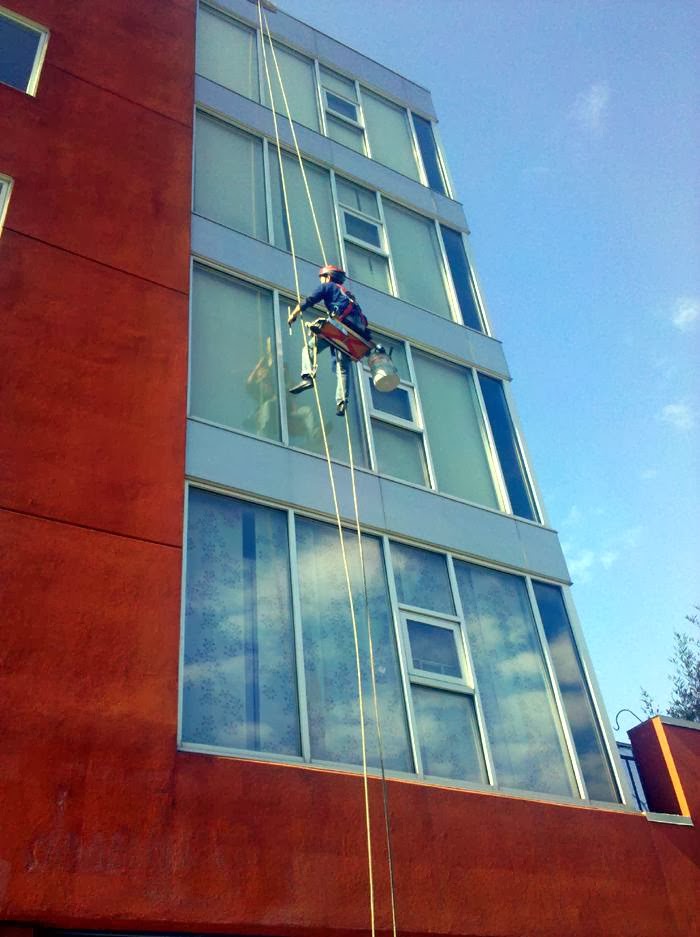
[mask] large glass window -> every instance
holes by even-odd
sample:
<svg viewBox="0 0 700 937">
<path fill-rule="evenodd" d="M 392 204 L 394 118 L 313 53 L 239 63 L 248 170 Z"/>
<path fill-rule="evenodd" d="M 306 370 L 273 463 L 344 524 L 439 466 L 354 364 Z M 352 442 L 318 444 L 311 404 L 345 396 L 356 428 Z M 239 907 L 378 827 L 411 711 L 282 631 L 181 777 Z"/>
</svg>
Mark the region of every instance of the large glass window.
<svg viewBox="0 0 700 937">
<path fill-rule="evenodd" d="M 498 508 L 499 504 L 487 456 L 488 446 L 485 429 L 475 391 L 472 373 L 467 369 L 418 352 L 412 352 L 425 423 L 438 490 L 490 507 Z"/>
<path fill-rule="evenodd" d="M 359 764 L 361 751 L 358 696 L 354 642 L 349 602 L 337 529 L 330 525 L 298 517 L 296 525 L 301 614 L 304 639 L 304 657 L 312 760 Z M 373 766 L 379 764 L 369 656 L 368 626 L 371 630 L 385 767 L 410 773 L 413 769 L 398 658 L 381 547 L 376 538 L 362 535 L 366 582 L 366 598 L 356 533 L 345 532 L 345 539 L 359 639 L 368 760 Z"/>
<path fill-rule="evenodd" d="M 295 251 L 297 255 L 320 265 L 324 262 L 298 159 L 293 155 L 283 152 L 283 163 Z M 338 257 L 338 244 L 334 220 L 333 200 L 329 172 L 307 161 L 303 161 L 305 172 L 325 250 L 329 257 Z M 272 210 L 275 244 L 285 250 L 291 250 L 290 223 L 284 203 L 278 153 L 270 146 Z"/>
<path fill-rule="evenodd" d="M 397 280 L 398 295 L 407 302 L 429 310 L 445 318 L 452 319 L 452 314 L 444 281 L 442 256 L 434 222 L 384 199 L 383 203 L 391 253 Z"/>
<path fill-rule="evenodd" d="M 315 70 L 313 61 L 297 53 L 286 47 L 274 42 L 274 50 L 284 86 L 286 96 L 292 119 L 316 131 L 320 130 L 316 93 Z M 276 111 L 286 117 L 286 108 L 269 41 L 266 36 L 264 40 L 267 56 L 267 63 Z M 271 105 L 266 75 L 263 79 L 263 102 L 267 107 Z"/>
<path fill-rule="evenodd" d="M 190 414 L 234 429 L 239 429 L 272 439 L 281 439 L 278 392 L 277 362 L 272 293 L 200 266 L 194 267 L 192 292 Z"/>
<path fill-rule="evenodd" d="M 377 161 L 419 182 L 419 175 L 416 163 L 412 137 L 406 110 L 364 89 L 362 89 L 362 98 L 366 129 L 368 136 L 372 159 Z"/>
<path fill-rule="evenodd" d="M 361 114 L 355 82 L 325 68 L 320 68 L 322 98 L 325 114 L 325 122 L 328 136 L 337 141 L 363 154 L 366 153 L 364 133 Z"/>
<path fill-rule="evenodd" d="M 588 794 L 591 799 L 606 802 L 619 802 L 619 796 L 613 776 L 602 733 L 594 708 L 572 632 L 561 589 L 555 585 L 539 582 L 532 582 L 542 622 L 577 752 Z"/>
<path fill-rule="evenodd" d="M 300 734 L 290 580 L 287 522 L 283 512 L 193 488 L 189 492 L 183 679 L 182 740 L 192 744 L 285 755 L 300 755 Z"/>
<path fill-rule="evenodd" d="M 528 478 L 524 459 L 511 418 L 502 384 L 499 380 L 480 373 L 479 378 L 480 386 L 492 431 L 513 513 L 531 520 L 539 521 L 534 496 Z"/>
<path fill-rule="evenodd" d="M 448 195 L 445 183 L 445 178 L 435 140 L 432 125 L 430 121 L 414 113 L 412 117 L 418 143 L 429 187 L 444 195 Z"/>
<path fill-rule="evenodd" d="M 32 95 L 36 93 L 39 75 L 48 38 L 48 32 L 25 18 L 6 9 L 0 7 L 0 82 Z"/>
<path fill-rule="evenodd" d="M 510 788 L 562 795 L 573 795 L 576 790 L 575 780 L 524 580 L 520 577 L 460 561 L 455 561 L 455 571 L 496 774 L 500 785 Z"/>
<path fill-rule="evenodd" d="M 262 141 L 234 127 L 202 113 L 198 113 L 196 122 L 194 182 L 194 209 L 195 213 L 258 239 L 267 240 L 266 202 L 265 198 Z"/>
<path fill-rule="evenodd" d="M 461 233 L 441 225 L 443 240 L 453 282 L 464 324 L 483 333 L 483 328 L 475 289 Z"/>
<path fill-rule="evenodd" d="M 240 23 L 204 5 L 199 6 L 197 28 L 196 69 L 199 74 L 221 85 L 256 101 L 260 101 L 256 32 Z"/>
</svg>

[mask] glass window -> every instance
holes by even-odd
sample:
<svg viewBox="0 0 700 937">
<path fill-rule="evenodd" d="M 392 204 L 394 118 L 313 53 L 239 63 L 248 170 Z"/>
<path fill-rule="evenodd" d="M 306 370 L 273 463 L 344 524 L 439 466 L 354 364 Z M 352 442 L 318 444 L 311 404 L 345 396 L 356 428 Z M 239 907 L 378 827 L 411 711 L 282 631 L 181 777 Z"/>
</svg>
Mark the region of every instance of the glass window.
<svg viewBox="0 0 700 937">
<path fill-rule="evenodd" d="M 372 403 L 372 409 L 410 422 L 414 420 L 411 391 L 400 386 L 390 392 L 378 392 L 371 380 L 369 384 Z"/>
<path fill-rule="evenodd" d="M 328 132 L 328 136 L 337 142 L 342 144 L 362 154 L 365 154 L 364 136 L 364 132 L 359 128 L 335 118 L 330 114 L 326 114 L 326 124 Z"/>
<path fill-rule="evenodd" d="M 0 176 L 0 235 L 2 232 L 4 223 L 7 212 L 11 190 L 13 185 L 13 181 L 10 177 L 4 176 Z"/>
<path fill-rule="evenodd" d="M 296 156 L 283 152 L 283 161 L 287 194 L 292 222 L 295 251 L 298 256 L 320 265 L 324 262 L 300 167 Z M 338 242 L 334 220 L 335 216 L 329 172 L 305 160 L 304 167 L 321 235 L 326 253 L 330 258 L 339 256 Z M 275 244 L 285 250 L 291 251 L 289 224 L 284 204 L 278 154 L 276 150 L 270 147 L 270 172 Z"/>
<path fill-rule="evenodd" d="M 188 516 L 182 723 L 182 741 L 203 745 L 300 756 L 300 739 L 286 513 L 198 489 L 190 488 Z"/>
<path fill-rule="evenodd" d="M 444 195 L 448 195 L 446 187 L 444 176 L 434 136 L 431 122 L 413 112 L 412 117 L 420 151 L 429 187 Z"/>
<path fill-rule="evenodd" d="M 377 161 L 419 182 L 419 175 L 415 158 L 412 138 L 406 110 L 395 105 L 363 88 L 362 96 L 365 125 L 368 136 L 372 159 Z"/>
<path fill-rule="evenodd" d="M 196 69 L 199 74 L 223 86 L 239 93 L 255 101 L 260 101 L 256 32 L 240 23 L 200 4 L 197 23 Z"/>
<path fill-rule="evenodd" d="M 267 240 L 267 228 L 262 147 L 261 140 L 209 116 L 199 113 L 196 121 L 194 187 L 194 211 L 198 214 L 260 240 Z"/>
<path fill-rule="evenodd" d="M 375 332 L 374 336 L 377 343 L 383 346 L 386 351 L 390 354 L 392 361 L 398 372 L 400 379 L 405 382 L 412 383 L 412 379 L 409 368 L 406 352 L 406 347 L 403 341 Z"/>
<path fill-rule="evenodd" d="M 361 126 L 360 111 L 354 82 L 324 68 L 320 69 L 327 132 L 328 136 L 340 143 L 349 147 L 362 154 L 366 153 L 364 132 Z"/>
<path fill-rule="evenodd" d="M 238 429 L 276 440 L 281 438 L 278 394 L 277 361 L 273 321 L 273 300 L 270 292 L 200 266 L 195 266 L 192 291 L 190 398 L 190 414 L 234 429 Z"/>
<path fill-rule="evenodd" d="M 0 9 L 0 81 L 19 90 L 33 95 L 36 91 L 41 63 L 48 37 L 47 32 L 29 22 L 22 17 L 12 14 L 8 11 Z"/>
<path fill-rule="evenodd" d="M 326 104 L 328 108 L 338 115 L 349 119 L 356 122 L 358 121 L 358 110 L 356 105 L 327 90 L 326 89 L 325 94 Z"/>
<path fill-rule="evenodd" d="M 360 725 L 354 642 L 349 603 L 337 528 L 298 516 L 296 530 L 301 612 L 304 640 L 304 658 L 312 759 L 357 765 L 361 763 Z M 359 637 L 368 762 L 376 767 L 379 763 L 368 646 L 368 626 L 371 622 L 377 688 L 385 766 L 390 769 L 411 772 L 413 768 L 398 657 L 381 547 L 377 538 L 363 535 L 362 540 L 366 581 L 366 593 L 360 564 L 357 535 L 346 530 L 345 539 Z"/>
<path fill-rule="evenodd" d="M 479 380 L 482 393 L 511 505 L 513 514 L 539 522 L 533 494 L 528 479 L 523 455 L 518 442 L 508 408 L 502 383 L 498 380 L 479 373 Z"/>
<path fill-rule="evenodd" d="M 367 250 L 351 242 L 346 241 L 345 248 L 348 275 L 354 280 L 378 290 L 388 293 L 390 289 L 389 268 L 387 258 L 381 254 Z"/>
<path fill-rule="evenodd" d="M 374 218 L 379 222 L 380 216 L 375 192 L 336 176 L 336 191 L 340 204 Z"/>
<path fill-rule="evenodd" d="M 455 632 L 453 628 L 446 628 L 413 619 L 407 617 L 406 622 L 413 665 L 415 669 L 439 676 L 446 676 L 458 678 L 463 678 L 462 670 L 455 640 Z"/>
<path fill-rule="evenodd" d="M 576 789 L 574 777 L 563 735 L 524 580 L 520 577 L 456 560 L 454 565 L 485 722 L 499 784 L 503 787 L 559 795 L 573 795 Z"/>
<path fill-rule="evenodd" d="M 330 350 L 326 349 L 319 356 L 317 376 L 317 385 L 328 443 L 332 458 L 348 463 L 349 459 L 345 421 L 335 416 L 335 397 L 336 379 Z M 286 396 L 287 419 L 289 444 L 325 456 L 314 391 L 310 390 L 302 394 Z M 299 380 L 301 365 L 302 337 L 299 324 L 294 325 L 291 337 L 287 325 L 288 309 L 296 304 L 294 300 L 280 297 L 280 329 L 282 337 L 284 354 L 284 387 L 295 385 Z M 350 430 L 354 465 L 368 467 L 367 450 L 363 430 L 363 420 L 356 372 L 354 364 L 348 370 L 348 401 L 347 418 Z M 307 315 L 310 319 L 316 314 L 310 309 Z"/>
<path fill-rule="evenodd" d="M 347 235 L 363 241 L 377 248 L 381 248 L 381 241 L 380 230 L 378 225 L 345 211 L 343 212 L 345 229 Z"/>
<path fill-rule="evenodd" d="M 399 603 L 448 615 L 455 615 L 455 610 L 445 558 L 443 554 L 435 553 L 392 541 L 391 546 L 391 557 Z"/>
<path fill-rule="evenodd" d="M 292 119 L 316 131 L 320 131 L 320 125 L 317 104 L 314 62 L 275 42 L 274 47 L 278 66 L 281 74 Z M 270 76 L 276 111 L 286 117 L 286 108 L 268 39 L 264 38 L 267 55 L 267 64 Z M 267 82 L 267 77 L 263 77 L 263 102 L 267 107 L 271 107 Z"/>
<path fill-rule="evenodd" d="M 320 70 L 322 84 L 327 89 L 352 101 L 357 102 L 356 88 L 354 81 L 343 76 L 322 66 Z"/>
<path fill-rule="evenodd" d="M 468 695 L 448 691 L 434 687 L 412 684 L 412 698 L 424 774 L 433 777 L 486 783 L 487 778 L 479 736 L 473 698 Z"/>
<path fill-rule="evenodd" d="M 441 230 L 446 253 L 464 324 L 476 330 L 483 332 L 483 327 L 479 311 L 479 307 L 461 233 L 441 225 Z"/>
<path fill-rule="evenodd" d="M 593 703 L 573 636 L 561 589 L 554 585 L 533 581 L 533 587 L 556 675 L 559 685 L 589 797 L 593 800 L 618 803 L 620 799 L 615 784 L 600 725 L 596 716 Z"/>
<path fill-rule="evenodd" d="M 378 465 L 378 471 L 382 474 L 423 486 L 429 486 L 429 478 L 421 434 L 416 432 L 373 419 L 372 426 L 374 444 Z"/>
<path fill-rule="evenodd" d="M 398 294 L 403 300 L 431 311 L 445 318 L 451 319 L 452 315 L 443 277 L 443 264 L 436 229 L 432 221 L 384 199 L 384 211 L 393 262 L 397 280 Z"/>
<path fill-rule="evenodd" d="M 499 504 L 488 461 L 486 436 L 471 372 L 467 369 L 446 362 L 414 350 L 413 356 L 424 419 L 438 490 L 483 505 L 498 509 Z"/>
</svg>

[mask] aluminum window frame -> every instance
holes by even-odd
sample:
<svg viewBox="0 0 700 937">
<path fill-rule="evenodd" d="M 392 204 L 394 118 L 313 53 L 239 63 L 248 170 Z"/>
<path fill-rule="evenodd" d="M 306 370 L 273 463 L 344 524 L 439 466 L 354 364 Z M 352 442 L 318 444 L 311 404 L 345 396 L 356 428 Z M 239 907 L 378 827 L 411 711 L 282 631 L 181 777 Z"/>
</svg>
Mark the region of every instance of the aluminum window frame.
<svg viewBox="0 0 700 937">
<path fill-rule="evenodd" d="M 1 84 L 11 87 L 20 92 L 35 97 L 37 93 L 39 80 L 43 69 L 50 33 L 49 29 L 15 11 L 0 5 L 0 17 L 13 21 L 39 34 L 37 45 L 26 88 L 22 89 L 0 80 Z"/>
<path fill-rule="evenodd" d="M 399 608 L 406 653 L 407 667 L 411 682 L 422 685 L 469 695 L 474 695 L 473 674 L 469 670 L 466 656 L 463 646 L 463 637 L 460 621 L 431 612 L 422 611 L 414 611 L 400 603 Z M 415 622 L 450 632 L 454 640 L 454 647 L 461 674 L 460 677 L 439 673 L 421 668 L 416 665 L 410 635 L 409 622 Z"/>
<path fill-rule="evenodd" d="M 9 207 L 10 199 L 14 185 L 14 179 L 8 175 L 0 173 L 0 237 L 2 234 Z"/>
</svg>

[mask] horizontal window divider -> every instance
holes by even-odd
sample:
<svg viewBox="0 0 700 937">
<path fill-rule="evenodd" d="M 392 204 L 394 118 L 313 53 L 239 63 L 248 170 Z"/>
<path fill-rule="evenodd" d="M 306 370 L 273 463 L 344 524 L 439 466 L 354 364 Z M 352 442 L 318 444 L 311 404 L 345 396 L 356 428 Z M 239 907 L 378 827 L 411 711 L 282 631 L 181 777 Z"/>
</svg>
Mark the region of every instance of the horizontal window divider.
<svg viewBox="0 0 700 937">
<path fill-rule="evenodd" d="M 443 676 L 425 671 L 416 669 L 409 661 L 407 668 L 411 682 L 424 686 L 446 691 L 458 693 L 464 695 L 473 696 L 475 691 L 473 686 L 468 684 L 462 679 L 447 676 Z"/>
<path fill-rule="evenodd" d="M 405 603 L 398 602 L 398 607 L 401 612 L 408 616 L 418 618 L 432 624 L 434 623 L 440 625 L 441 623 L 446 627 L 461 623 L 461 619 L 458 615 L 445 613 L 410 605 Z"/>
<path fill-rule="evenodd" d="M 343 235 L 345 240 L 355 245 L 372 252 L 388 260 L 388 252 L 368 242 L 347 233 L 344 228 Z M 384 294 L 390 296 L 392 294 Z"/>
<path fill-rule="evenodd" d="M 341 210 L 348 212 L 355 216 L 372 224 L 379 228 L 383 228 L 383 222 L 375 215 L 370 214 L 354 206 L 349 205 L 338 198 L 338 204 Z"/>
<path fill-rule="evenodd" d="M 399 428 L 405 429 L 418 435 L 422 435 L 424 431 L 417 423 L 408 421 L 383 411 L 376 410 L 370 406 L 369 411 L 372 419 L 376 419 L 382 422 L 390 424 Z"/>
<path fill-rule="evenodd" d="M 282 756 L 278 754 L 251 750 L 186 742 L 181 740 L 177 744 L 178 751 L 196 753 L 218 755 L 222 757 L 276 764 L 287 764 L 295 766 L 303 766 L 307 764 L 301 756 L 290 755 Z"/>
</svg>

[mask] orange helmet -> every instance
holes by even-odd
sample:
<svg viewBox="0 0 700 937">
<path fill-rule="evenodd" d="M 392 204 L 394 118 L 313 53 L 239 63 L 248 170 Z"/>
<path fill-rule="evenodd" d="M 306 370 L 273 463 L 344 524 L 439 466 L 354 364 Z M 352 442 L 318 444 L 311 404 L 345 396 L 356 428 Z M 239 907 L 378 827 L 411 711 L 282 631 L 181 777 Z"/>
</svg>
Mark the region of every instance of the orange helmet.
<svg viewBox="0 0 700 937">
<path fill-rule="evenodd" d="M 319 276 L 328 275 L 333 282 L 342 284 L 346 278 L 346 273 L 338 266 L 328 264 L 319 269 Z"/>
</svg>

